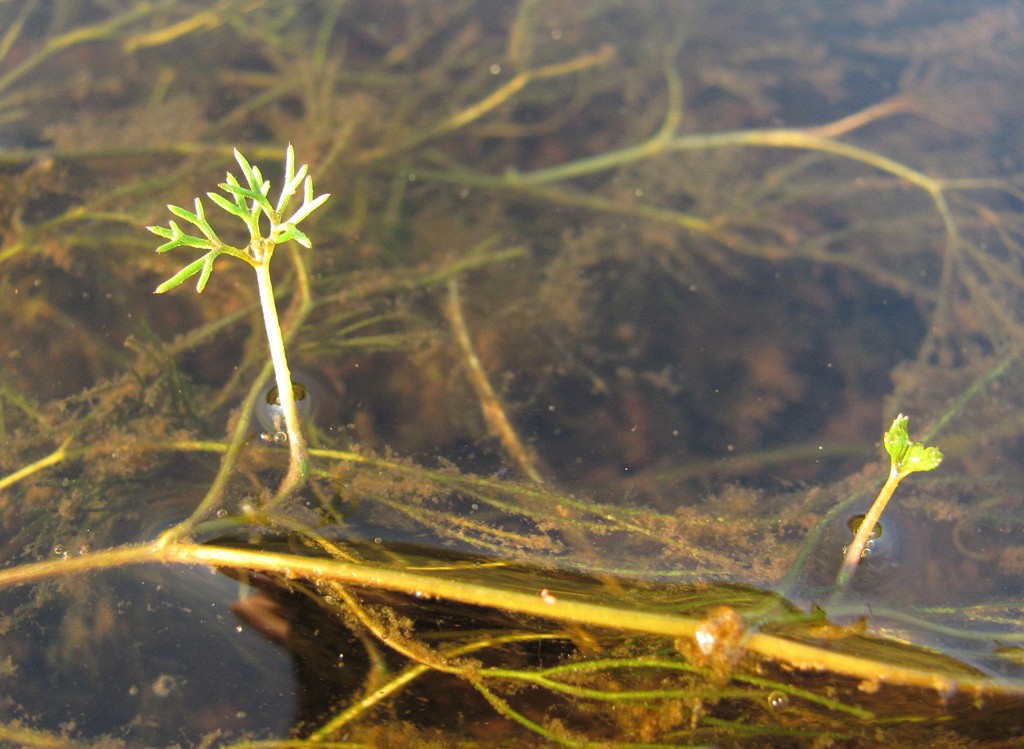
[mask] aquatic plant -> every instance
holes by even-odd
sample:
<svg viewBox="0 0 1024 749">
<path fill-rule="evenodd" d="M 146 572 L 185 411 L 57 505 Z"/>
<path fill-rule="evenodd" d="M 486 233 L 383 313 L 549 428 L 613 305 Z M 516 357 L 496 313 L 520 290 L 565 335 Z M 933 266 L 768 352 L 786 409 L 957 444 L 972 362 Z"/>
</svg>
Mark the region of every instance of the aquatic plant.
<svg viewBox="0 0 1024 749">
<path fill-rule="evenodd" d="M 154 292 L 162 295 L 193 276 L 198 275 L 197 292 L 202 292 L 210 278 L 217 258 L 224 254 L 249 264 L 256 273 L 261 309 L 284 423 L 275 425 L 281 441 L 287 440 L 290 453 L 289 468 L 275 499 L 287 497 L 300 488 L 308 476 L 309 462 L 306 443 L 296 406 L 296 399 L 275 299 L 270 269 L 275 248 L 292 240 L 309 250 L 312 241 L 297 226 L 329 198 L 329 193 L 314 197 L 312 179 L 308 174 L 308 165 L 302 164 L 296 171 L 294 149 L 290 143 L 286 151 L 283 185 L 275 204 L 270 203 L 271 182 L 235 148 L 234 155 L 244 178 L 244 186 L 229 172 L 220 187 L 228 197 L 209 191 L 208 196 L 219 208 L 243 221 L 249 233 L 249 243 L 244 247 L 234 247 L 222 241 L 207 219 L 201 199 L 195 197 L 194 212 L 175 205 L 168 205 L 169 212 L 198 228 L 202 236 L 188 235 L 171 219 L 169 227 L 149 226 L 149 231 L 168 240 L 156 249 L 160 254 L 181 247 L 206 250 L 205 254 L 159 285 Z M 289 214 L 288 209 L 301 185 L 303 198 L 302 205 Z"/>
<path fill-rule="evenodd" d="M 952 177 L 1004 173 L 973 140 L 974 119 L 942 136 L 935 105 L 960 101 L 971 53 L 1003 58 L 1007 77 L 1020 66 L 1010 22 L 977 12 L 974 33 L 949 35 L 948 43 L 904 44 L 935 21 L 893 24 L 893 38 L 869 33 L 819 66 L 821 40 L 795 19 L 810 3 L 771 13 L 746 4 L 746 25 L 693 3 L 665 25 L 667 3 L 308 3 L 300 4 L 16 0 L 0 4 L 0 121 L 16 117 L 25 143 L 0 154 L 0 310 L 5 321 L 0 378 L 0 532 L 5 550 L 0 590 L 33 581 L 31 605 L 4 608 L 5 644 L 50 656 L 50 610 L 95 602 L 121 575 L 83 573 L 139 564 L 163 580 L 180 579 L 183 564 L 228 570 L 320 615 L 314 644 L 357 636 L 344 660 L 354 688 L 333 693 L 312 679 L 301 686 L 332 701 L 302 746 L 344 741 L 372 747 L 419 730 L 424 742 L 475 745 L 470 726 L 485 725 L 499 744 L 609 746 L 825 742 L 910 743 L 928 726 L 976 725 L 1021 703 L 1019 594 L 1003 585 L 1020 551 L 1016 491 L 992 491 L 967 472 L 914 485 L 913 505 L 964 518 L 956 552 L 981 557 L 985 592 L 898 605 L 889 620 L 868 559 L 854 581 L 875 615 L 861 622 L 864 599 L 809 606 L 834 580 L 839 540 L 826 528 L 877 486 L 859 474 L 885 398 L 948 428 L 941 443 L 951 459 L 976 455 L 980 433 L 1015 445 L 1024 383 L 1010 355 L 1021 339 L 1021 213 L 1000 200 L 1004 180 Z M 252 162 L 279 160 L 285 139 L 317 155 L 317 179 L 352 211 L 326 214 L 315 273 L 307 273 L 299 245 L 289 243 L 290 274 L 275 273 L 283 341 L 292 363 L 328 375 L 339 417 L 309 437 L 309 478 L 300 499 L 267 510 L 284 454 L 251 438 L 250 417 L 286 421 L 267 399 L 271 367 L 249 287 L 151 303 L 153 257 L 140 230 L 170 198 L 183 205 L 226 161 L 241 137 Z M 56 657 L 42 699 L 3 696 L 40 721 L 0 720 L 0 742 L 94 747 L 86 720 L 100 702 L 72 711 L 78 676 L 60 679 Z M 116 693 L 131 715 L 108 720 L 128 742 L 145 743 L 133 727 L 157 721 L 181 733 L 167 706 L 140 707 Z M 866 311 L 879 293 L 923 322 L 878 336 Z M 886 63 L 871 84 L 894 95 L 865 107 L 865 93 L 845 88 L 866 56 Z M 103 661 L 103 626 L 81 627 L 72 610 L 62 628 Z M 976 117 L 1018 116 L 986 78 Z M 837 390 L 819 398 L 807 361 L 827 361 Z M 967 653 L 985 672 L 911 644 L 934 642 L 939 627 L 953 657 Z M 57 389 L 35 374 L 55 360 L 78 372 Z M 922 578 L 937 579 L 950 549 L 927 548 Z M 230 741 L 229 724 L 207 725 L 184 742 Z M 118 598 L 118 626 L 144 608 L 136 592 Z M 829 102 L 827 113 L 786 104 L 785 92 Z M 768 24 L 791 29 L 782 47 L 761 35 Z M 190 270 L 203 283 L 217 258 L 201 256 Z M 936 410 L 968 386 L 971 394 L 940 418 Z M 41 355 L 35 341 L 49 332 L 60 349 Z M 136 684 L 160 657 L 149 655 L 129 677 Z M 759 479 L 790 474 L 800 477 L 795 489 Z M 75 713 L 76 729 L 43 729 Z M 836 337 L 837 310 L 856 322 Z M 151 643 L 151 620 L 129 635 Z M 899 640 L 872 636 L 897 621 Z M 173 657 L 200 655 L 190 639 Z M 10 691 L 34 682 L 24 667 Z M 108 317 L 81 314 L 93 299 Z M 629 18 L 646 32 L 617 33 Z M 148 600 L 170 602 L 167 585 Z M 235 621 L 202 624 L 234 632 Z"/>
<path fill-rule="evenodd" d="M 890 459 L 890 467 L 888 477 L 858 527 L 854 538 L 848 547 L 837 578 L 837 585 L 841 588 L 847 585 L 862 557 L 876 525 L 899 483 L 911 473 L 932 471 L 942 462 L 942 454 L 936 447 L 927 447 L 921 442 L 910 442 L 908 429 L 909 417 L 899 413 L 883 436 L 883 445 Z"/>
</svg>

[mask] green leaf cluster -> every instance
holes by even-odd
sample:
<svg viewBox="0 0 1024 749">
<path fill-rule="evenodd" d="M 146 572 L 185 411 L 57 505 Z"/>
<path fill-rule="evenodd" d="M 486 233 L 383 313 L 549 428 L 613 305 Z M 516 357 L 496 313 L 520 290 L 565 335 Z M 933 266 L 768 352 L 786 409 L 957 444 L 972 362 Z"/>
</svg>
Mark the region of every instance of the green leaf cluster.
<svg viewBox="0 0 1024 749">
<path fill-rule="evenodd" d="M 308 166 L 303 164 L 296 171 L 293 147 L 289 143 L 286 153 L 284 185 L 275 203 L 270 200 L 271 182 L 264 179 L 258 167 L 254 166 L 235 148 L 234 155 L 243 175 L 242 183 L 230 171 L 219 187 L 227 196 L 208 191 L 208 198 L 220 208 L 243 221 L 249 230 L 250 242 L 245 248 L 234 247 L 223 242 L 208 221 L 200 198 L 195 198 L 195 211 L 168 204 L 169 212 L 197 228 L 201 236 L 185 233 L 173 219 L 168 226 L 149 226 L 147 230 L 167 240 L 156 251 L 162 253 L 180 247 L 189 247 L 207 251 L 204 255 L 186 266 L 173 276 L 158 286 L 154 293 L 164 293 L 198 273 L 197 291 L 202 293 L 211 275 L 216 259 L 223 254 L 237 257 L 255 267 L 269 263 L 276 246 L 292 240 L 309 249 L 311 242 L 298 225 L 329 198 L 329 193 L 314 197 L 312 179 L 308 174 Z M 287 211 L 301 185 L 303 198 L 302 205 L 289 215 Z M 264 220 L 269 224 L 265 235 L 261 225 Z"/>
<path fill-rule="evenodd" d="M 903 414 L 899 414 L 883 437 L 883 444 L 891 462 L 891 473 L 901 478 L 914 472 L 934 470 L 941 462 L 943 457 L 937 447 L 926 447 L 922 442 L 912 442 L 909 437 L 908 426 L 909 418 Z"/>
</svg>

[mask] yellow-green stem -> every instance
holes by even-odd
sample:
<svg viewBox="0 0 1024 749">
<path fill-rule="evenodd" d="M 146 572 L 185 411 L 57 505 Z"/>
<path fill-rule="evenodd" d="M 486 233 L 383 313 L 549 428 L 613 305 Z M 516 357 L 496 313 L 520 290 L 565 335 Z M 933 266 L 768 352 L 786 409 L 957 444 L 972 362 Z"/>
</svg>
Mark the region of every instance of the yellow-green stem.
<svg viewBox="0 0 1024 749">
<path fill-rule="evenodd" d="M 288 471 L 273 501 L 284 499 L 299 490 L 307 479 L 309 467 L 308 452 L 295 404 L 292 381 L 275 301 L 270 273 L 270 256 L 255 266 L 263 315 L 279 398 L 284 413 L 290 456 Z"/>
<path fill-rule="evenodd" d="M 904 476 L 895 464 L 891 468 L 888 478 L 857 529 L 853 542 L 849 545 L 837 578 L 837 585 L 841 588 L 845 587 L 851 578 L 862 556 L 873 531 L 881 515 L 899 483 Z"/>
<path fill-rule="evenodd" d="M 5 489 L 27 477 L 58 463 L 62 462 L 67 456 L 67 448 L 74 437 L 67 437 L 57 449 L 45 457 L 26 466 L 6 476 L 0 478 L 0 490 Z"/>
<path fill-rule="evenodd" d="M 580 626 L 671 637 L 692 638 L 701 624 L 700 620 L 666 611 L 648 610 L 623 603 L 616 605 L 542 593 L 545 580 L 538 576 L 536 590 L 518 590 L 453 578 L 441 571 L 405 570 L 370 564 L 232 548 L 181 543 L 126 546 L 93 553 L 0 569 L 0 590 L 44 580 L 145 563 L 186 564 L 281 573 L 289 577 L 318 581 L 328 580 L 370 589 L 387 590 L 427 598 L 437 598 Z M 957 678 L 913 665 L 891 664 L 755 630 L 744 637 L 743 649 L 798 669 L 831 671 L 873 683 L 890 683 L 933 689 L 939 693 L 1014 694 L 1022 687 L 1019 682 L 1002 681 L 974 673 Z M 557 592 L 558 581 L 555 577 L 547 583 Z"/>
</svg>

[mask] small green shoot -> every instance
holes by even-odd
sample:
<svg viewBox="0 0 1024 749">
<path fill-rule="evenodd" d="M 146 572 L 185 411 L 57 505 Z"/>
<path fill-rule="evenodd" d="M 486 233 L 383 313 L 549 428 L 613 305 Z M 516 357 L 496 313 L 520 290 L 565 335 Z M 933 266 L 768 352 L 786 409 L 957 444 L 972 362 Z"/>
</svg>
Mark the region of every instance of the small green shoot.
<svg viewBox="0 0 1024 749">
<path fill-rule="evenodd" d="M 936 447 L 926 447 L 922 442 L 912 442 L 909 437 L 908 427 L 909 417 L 899 413 L 883 437 L 883 445 L 890 458 L 890 470 L 887 480 L 861 522 L 853 541 L 847 549 L 837 580 L 837 585 L 841 588 L 845 587 L 851 578 L 862 556 L 874 528 L 900 481 L 911 473 L 932 470 L 940 464 L 943 456 Z"/>
<path fill-rule="evenodd" d="M 223 210 L 241 219 L 249 229 L 250 243 L 246 248 L 236 248 L 223 242 L 207 220 L 202 202 L 196 197 L 194 212 L 176 205 L 167 205 L 171 213 L 199 229 L 203 237 L 185 234 L 174 220 L 169 221 L 169 227 L 150 226 L 148 231 L 169 240 L 156 249 L 160 254 L 182 246 L 206 250 L 206 254 L 158 286 L 154 293 L 163 293 L 179 285 L 193 275 L 200 274 L 196 290 L 202 293 L 212 272 L 214 262 L 220 254 L 226 254 L 241 259 L 255 268 L 269 263 L 276 245 L 294 240 L 306 248 L 312 248 L 308 236 L 298 228 L 298 224 L 329 199 L 329 193 L 314 197 L 311 177 L 307 176 L 308 166 L 303 164 L 296 174 L 293 147 L 289 144 L 286 153 L 284 185 L 275 207 L 269 200 L 270 182 L 264 180 L 258 168 L 251 165 L 237 149 L 233 152 L 245 178 L 246 186 L 241 185 L 235 176 L 229 173 L 220 187 L 229 197 L 208 191 L 207 196 Z M 285 219 L 285 213 L 300 184 L 303 186 L 303 205 Z M 264 237 L 260 223 L 265 218 L 269 223 L 269 232 Z"/>
<path fill-rule="evenodd" d="M 229 172 L 220 187 L 227 196 L 208 191 L 208 198 L 220 208 L 241 220 L 248 228 L 250 239 L 245 247 L 234 247 L 223 242 L 206 218 L 202 201 L 196 197 L 194 212 L 173 204 L 167 207 L 174 216 L 194 226 L 201 236 L 185 233 L 173 219 L 168 226 L 149 226 L 149 231 L 167 240 L 156 251 L 162 253 L 181 247 L 204 250 L 205 254 L 187 265 L 156 288 L 155 293 L 164 293 L 198 274 L 197 292 L 202 292 L 210 278 L 217 258 L 226 255 L 237 258 L 249 264 L 256 272 L 263 318 L 282 407 L 290 452 L 289 469 L 275 499 L 288 496 L 302 486 L 308 473 L 308 453 L 294 401 L 292 382 L 273 292 L 270 265 L 276 246 L 292 240 L 307 248 L 311 248 L 311 240 L 297 225 L 329 199 L 329 193 L 314 197 L 312 181 L 305 163 L 296 170 L 294 151 L 289 143 L 286 152 L 283 187 L 276 201 L 272 203 L 270 197 L 271 183 L 236 148 L 234 155 L 243 176 L 242 182 Z M 288 208 L 301 186 L 303 198 L 301 206 L 289 214 Z"/>
</svg>

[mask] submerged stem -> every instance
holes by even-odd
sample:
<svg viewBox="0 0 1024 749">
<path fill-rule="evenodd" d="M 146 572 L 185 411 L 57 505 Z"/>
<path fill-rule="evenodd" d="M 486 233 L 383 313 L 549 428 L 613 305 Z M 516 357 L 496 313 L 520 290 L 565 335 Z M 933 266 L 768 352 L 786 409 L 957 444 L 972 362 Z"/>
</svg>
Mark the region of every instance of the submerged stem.
<svg viewBox="0 0 1024 749">
<path fill-rule="evenodd" d="M 530 480 L 539 484 L 545 481 L 536 466 L 534 457 L 519 437 L 491 384 L 476 352 L 464 318 L 458 280 L 452 277 L 447 284 L 448 294 L 445 311 L 464 359 L 464 363 L 472 386 L 480 402 L 483 418 L 490 433 L 498 439 L 503 450 L 519 471 Z"/>
<path fill-rule="evenodd" d="M 188 536 L 198 523 L 205 519 L 214 507 L 223 501 L 224 493 L 242 450 L 248 440 L 250 420 L 256 399 L 264 394 L 266 379 L 274 371 L 273 360 L 262 367 L 247 395 L 243 400 L 229 441 L 225 446 L 218 443 L 207 443 L 207 447 L 224 452 L 218 472 L 204 498 L 188 518 L 164 532 L 157 541 L 160 545 L 181 540 Z M 286 320 L 287 328 L 280 332 L 285 345 L 293 338 L 313 308 L 306 268 L 300 252 L 290 252 L 290 257 L 295 270 L 296 298 Z M 305 473 L 290 487 L 287 474 L 274 499 L 283 499 L 303 486 L 308 468 L 308 461 Z M 304 446 L 305 441 L 300 424 L 299 434 Z M 308 456 L 308 446 L 304 449 Z"/>
<path fill-rule="evenodd" d="M 275 503 L 284 499 L 299 490 L 307 479 L 309 468 L 308 451 L 295 404 L 293 386 L 271 282 L 269 256 L 265 261 L 254 266 L 257 276 L 260 300 L 279 398 L 284 413 L 290 456 L 288 471 L 274 498 Z"/>
<path fill-rule="evenodd" d="M 0 570 L 0 590 L 46 580 L 147 563 L 195 565 L 278 573 L 307 580 L 326 581 L 496 609 L 570 625 L 675 638 L 693 638 L 702 623 L 692 616 L 634 605 L 625 600 L 615 603 L 540 595 L 545 582 L 557 590 L 558 578 L 537 577 L 533 588 L 506 584 L 481 582 L 453 577 L 445 570 L 405 569 L 384 565 L 189 543 L 170 543 L 127 546 L 76 556 L 26 564 Z M 914 662 L 890 663 L 824 647 L 818 643 L 792 640 L 776 634 L 755 631 L 747 634 L 742 646 L 746 652 L 772 659 L 785 666 L 815 671 L 830 671 L 869 682 L 919 687 L 941 694 L 1013 694 L 1018 685 L 997 680 L 973 670 L 960 674 L 937 673 Z"/>
<path fill-rule="evenodd" d="M 932 470 L 941 463 L 943 455 L 936 447 L 927 447 L 921 442 L 911 442 L 908 431 L 909 418 L 901 413 L 893 421 L 891 426 L 883 436 L 883 444 L 890 459 L 890 469 L 888 477 L 858 528 L 854 540 L 848 548 L 837 579 L 837 585 L 841 591 L 846 586 L 862 557 L 877 522 L 901 480 L 911 473 Z"/>
<path fill-rule="evenodd" d="M 899 483 L 906 474 L 901 473 L 893 466 L 885 483 L 858 527 L 854 539 L 848 547 L 836 581 L 838 588 L 843 588 L 847 585 L 862 557 L 876 525 Z"/>
</svg>

